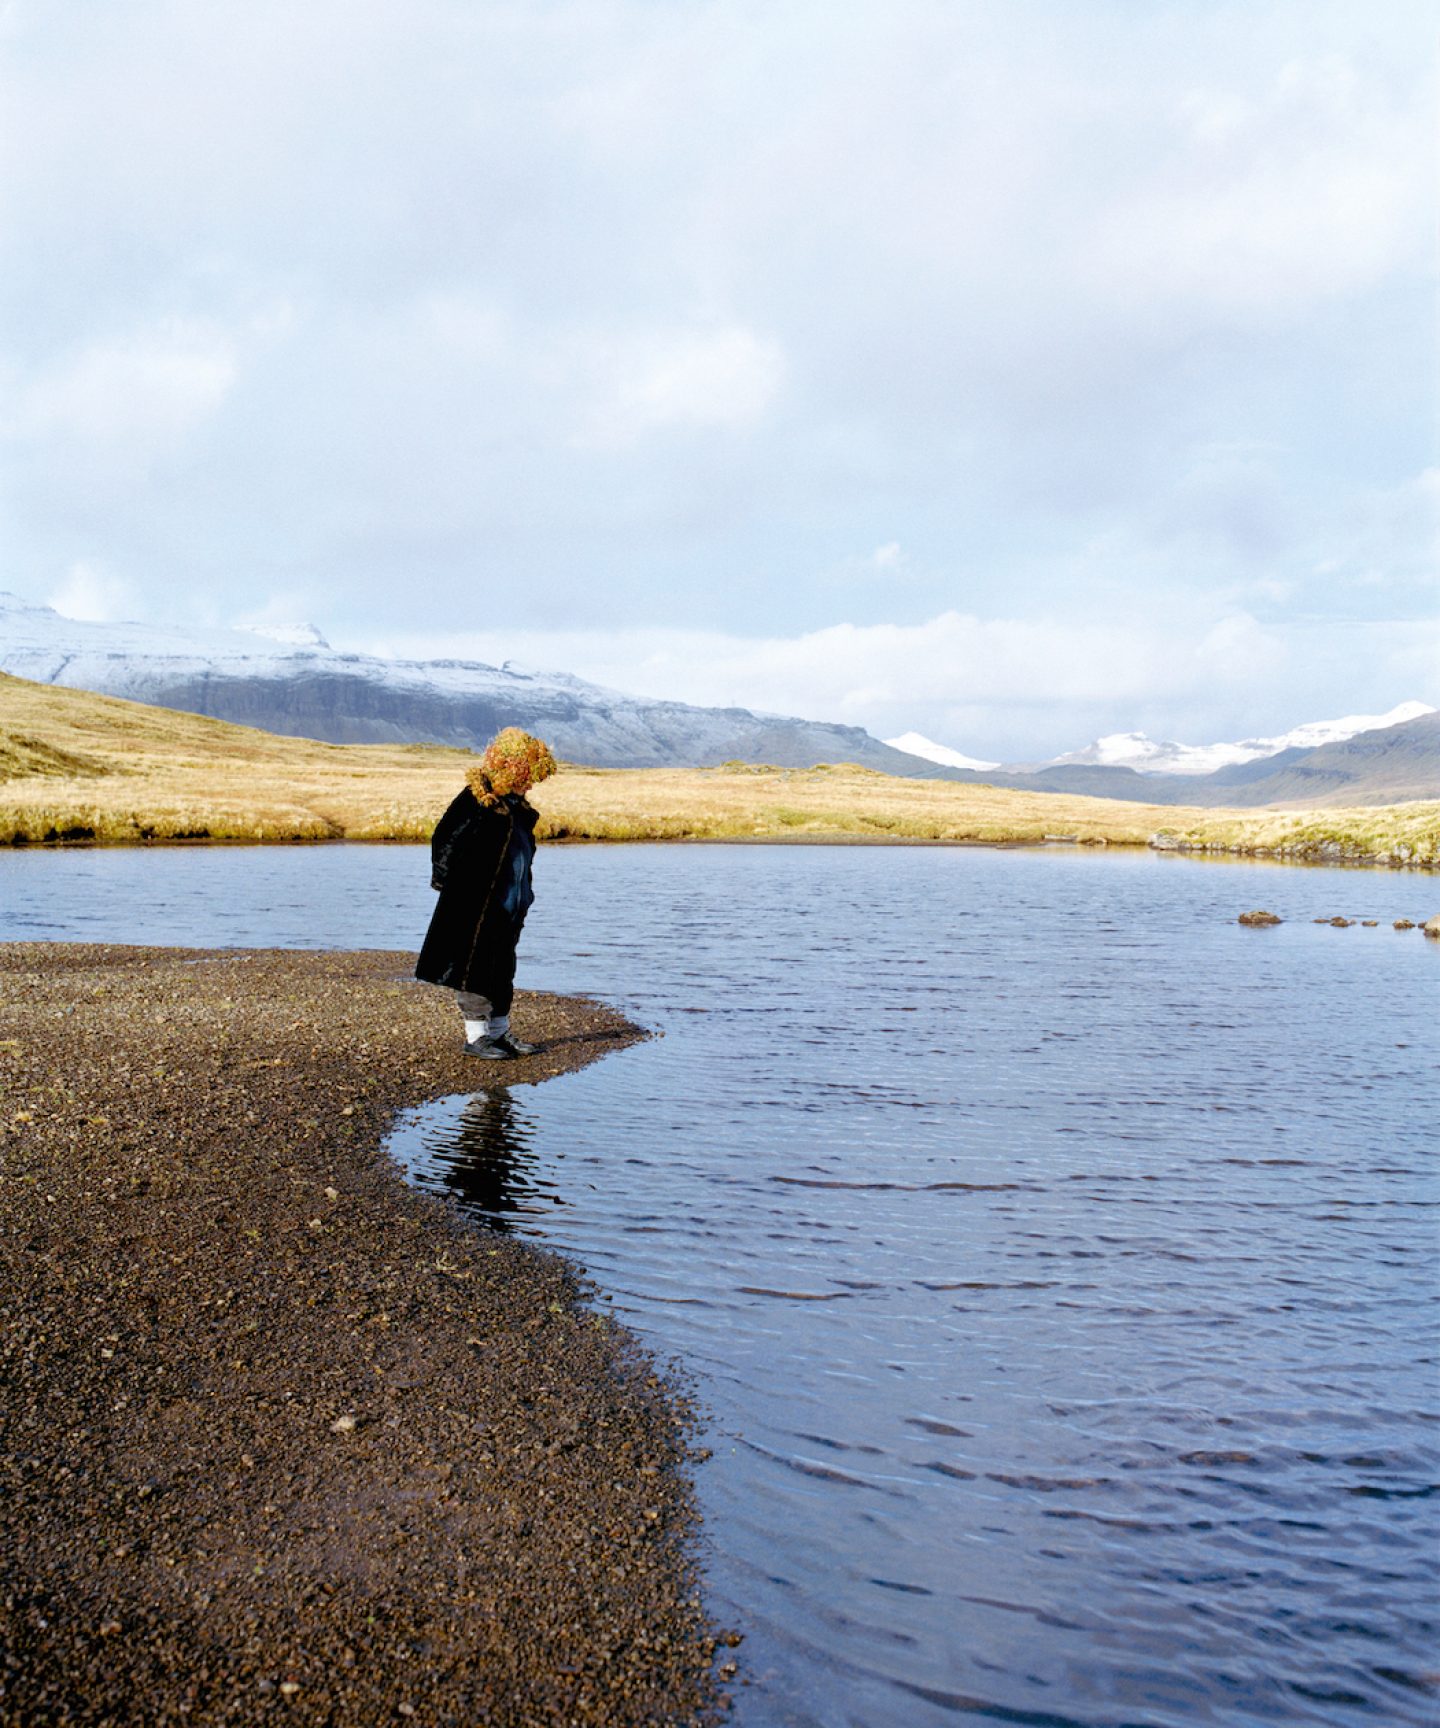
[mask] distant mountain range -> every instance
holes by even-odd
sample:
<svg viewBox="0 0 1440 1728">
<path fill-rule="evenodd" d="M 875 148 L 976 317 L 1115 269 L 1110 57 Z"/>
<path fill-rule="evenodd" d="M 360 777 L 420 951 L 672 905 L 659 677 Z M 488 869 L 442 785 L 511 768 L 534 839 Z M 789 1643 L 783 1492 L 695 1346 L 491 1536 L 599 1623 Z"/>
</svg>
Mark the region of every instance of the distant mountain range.
<svg viewBox="0 0 1440 1728">
<path fill-rule="evenodd" d="M 941 764 L 979 771 L 997 769 L 1009 773 L 1037 773 L 1052 768 L 1072 766 L 1128 767 L 1142 774 L 1169 774 L 1202 777 L 1224 769 L 1278 756 L 1283 752 L 1343 742 L 1363 732 L 1390 728 L 1437 711 L 1423 702 L 1407 701 L 1381 715 L 1362 715 L 1305 723 L 1280 736 L 1197 746 L 1151 740 L 1144 732 L 1115 733 L 1096 740 L 1080 750 L 1063 754 L 1040 764 L 1002 764 L 974 759 L 914 732 L 885 741 L 893 747 Z"/>
<path fill-rule="evenodd" d="M 1150 740 L 1144 733 L 1115 734 L 1100 738 L 1082 750 L 1057 757 L 1043 766 L 1089 765 L 1128 766 L 1140 772 L 1203 776 L 1231 767 L 1275 757 L 1288 750 L 1314 748 L 1346 741 L 1363 732 L 1390 728 L 1436 711 L 1427 704 L 1410 700 L 1381 715 L 1363 715 L 1303 724 L 1277 737 L 1195 746 Z"/>
<path fill-rule="evenodd" d="M 1140 769 L 1123 763 L 1079 760 L 1114 740 L 1101 740 L 1087 750 L 1032 768 L 1011 767 L 972 772 L 953 767 L 942 769 L 948 777 L 1031 791 L 1051 791 L 1148 803 L 1208 807 L 1250 807 L 1279 803 L 1303 803 L 1316 806 L 1384 804 L 1408 800 L 1440 798 L 1440 712 L 1421 703 L 1406 703 L 1385 716 L 1308 723 L 1286 737 L 1328 735 L 1336 740 L 1307 747 L 1291 744 L 1264 755 L 1247 755 L 1251 749 L 1280 740 L 1200 747 L 1152 746 L 1143 758 L 1149 762 L 1182 760 L 1192 764 L 1199 752 L 1231 753 L 1227 764 L 1205 773 L 1192 766 Z M 1149 742 L 1141 733 L 1116 736 Z M 1412 716 L 1396 722 L 1394 714 Z"/>
<path fill-rule="evenodd" d="M 78 622 L 8 593 L 0 593 L 0 670 L 37 682 L 84 689 L 261 728 L 271 732 L 335 742 L 433 742 L 466 748 L 479 748 L 503 725 L 519 725 L 545 738 L 560 757 L 600 767 L 706 766 L 734 759 L 790 766 L 850 762 L 896 774 L 944 777 L 946 770 L 894 750 L 860 728 L 729 708 L 707 708 L 631 696 L 569 676 L 461 660 L 405 661 L 335 651 L 311 625 L 269 633 L 235 630 L 200 631 L 142 624 Z"/>
<path fill-rule="evenodd" d="M 1116 734 L 1042 765 L 998 767 L 910 733 L 883 742 L 859 728 L 732 708 L 708 708 L 631 696 L 566 675 L 461 660 L 403 661 L 335 651 L 311 625 L 272 633 L 77 622 L 10 594 L 0 594 L 0 669 L 36 682 L 85 689 L 303 737 L 335 742 L 432 742 L 477 749 L 502 725 L 518 724 L 543 736 L 567 760 L 608 767 L 708 766 L 734 759 L 795 767 L 845 761 L 895 774 L 1167 804 L 1249 807 L 1278 802 L 1374 804 L 1440 796 L 1440 712 L 1413 701 L 1381 715 L 1309 723 L 1279 737 L 1203 746 L 1156 743 L 1139 733 Z"/>
</svg>

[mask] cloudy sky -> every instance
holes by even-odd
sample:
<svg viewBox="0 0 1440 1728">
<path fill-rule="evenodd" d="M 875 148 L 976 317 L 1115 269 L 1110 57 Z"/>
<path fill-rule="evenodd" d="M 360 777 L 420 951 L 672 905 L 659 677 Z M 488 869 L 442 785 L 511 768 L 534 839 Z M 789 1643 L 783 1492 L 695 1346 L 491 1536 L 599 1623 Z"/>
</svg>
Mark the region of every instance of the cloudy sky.
<svg viewBox="0 0 1440 1728">
<path fill-rule="evenodd" d="M 1201 743 L 1440 695 L 1436 576 L 1435 21 L 1425 0 L 174 0 L 0 0 L 4 164 L 0 198 L 0 585 L 79 617 L 318 625 L 336 647 L 553 665 L 633 691 L 909 730 L 993 759 L 1049 754 L 1118 728 Z"/>
</svg>

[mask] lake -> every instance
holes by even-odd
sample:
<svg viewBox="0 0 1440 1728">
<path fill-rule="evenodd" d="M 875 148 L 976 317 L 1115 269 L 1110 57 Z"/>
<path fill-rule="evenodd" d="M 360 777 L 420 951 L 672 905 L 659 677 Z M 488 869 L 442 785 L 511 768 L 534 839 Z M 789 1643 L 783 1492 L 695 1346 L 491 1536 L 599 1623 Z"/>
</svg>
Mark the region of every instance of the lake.
<svg viewBox="0 0 1440 1728">
<path fill-rule="evenodd" d="M 1440 1717 L 1436 1627 L 1440 1426 L 1435 1343 L 1440 944 L 1390 924 L 1440 913 L 1440 883 L 1423 876 L 1213 862 L 1115 851 L 699 846 L 542 849 L 519 983 L 606 998 L 663 1036 L 555 1082 L 448 1100 L 403 1117 L 391 1147 L 419 1183 L 454 1196 L 483 1222 L 562 1248 L 589 1269 L 605 1302 L 664 1360 L 679 1358 L 707 1412 L 711 1461 L 698 1468 L 713 1611 L 744 1631 L 737 1723 L 908 1725 L 1434 1724 Z M 415 948 L 433 903 L 421 849 L 340 847 L 11 853 L 0 858 L 0 936 L 9 939 Z M 1287 920 L 1276 929 L 1241 929 L 1236 914 L 1258 904 Z"/>
</svg>

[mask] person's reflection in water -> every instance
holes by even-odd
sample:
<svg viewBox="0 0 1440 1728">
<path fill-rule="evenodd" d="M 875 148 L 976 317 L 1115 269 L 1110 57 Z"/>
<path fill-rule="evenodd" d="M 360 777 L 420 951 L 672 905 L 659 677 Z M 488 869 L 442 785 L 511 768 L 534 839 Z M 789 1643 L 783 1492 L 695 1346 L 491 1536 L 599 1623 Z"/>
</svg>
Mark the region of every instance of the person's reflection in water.
<svg viewBox="0 0 1440 1728">
<path fill-rule="evenodd" d="M 465 1106 L 458 1127 L 431 1146 L 436 1173 L 467 1209 L 479 1214 L 491 1228 L 508 1233 L 516 1228 L 509 1214 L 534 1210 L 540 1196 L 534 1181 L 533 1124 L 515 1103 L 508 1088 L 498 1087 L 474 1095 Z"/>
</svg>

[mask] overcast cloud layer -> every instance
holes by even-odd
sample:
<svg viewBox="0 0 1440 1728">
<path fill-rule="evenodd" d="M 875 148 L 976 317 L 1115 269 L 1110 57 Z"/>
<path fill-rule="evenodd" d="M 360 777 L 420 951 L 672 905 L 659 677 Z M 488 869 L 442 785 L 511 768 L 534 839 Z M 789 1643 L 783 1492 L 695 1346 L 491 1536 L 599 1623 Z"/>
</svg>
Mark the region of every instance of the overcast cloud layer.
<svg viewBox="0 0 1440 1728">
<path fill-rule="evenodd" d="M 1440 698 L 1436 586 L 1434 19 L 1429 4 L 896 0 L 491 5 L 487 0 L 19 0 L 0 8 L 5 144 L 0 305 L 4 549 L 0 584 L 81 617 L 317 623 L 338 646 L 549 663 L 636 691 L 919 731 L 990 759 L 1046 755 L 1118 727 L 1195 741 L 1283 730 L 1299 720 Z"/>
</svg>

